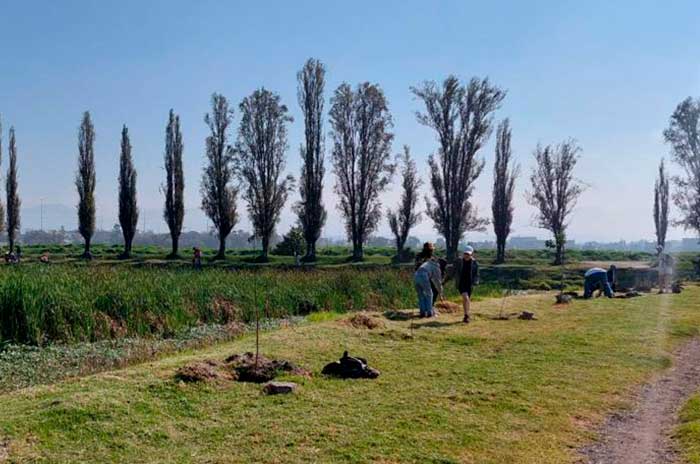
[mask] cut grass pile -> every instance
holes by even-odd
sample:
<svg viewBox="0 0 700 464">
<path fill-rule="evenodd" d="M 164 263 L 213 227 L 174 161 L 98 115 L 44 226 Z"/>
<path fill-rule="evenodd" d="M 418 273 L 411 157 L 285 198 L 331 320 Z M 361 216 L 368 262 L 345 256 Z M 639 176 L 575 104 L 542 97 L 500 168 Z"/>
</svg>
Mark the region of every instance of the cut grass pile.
<svg viewBox="0 0 700 464">
<path fill-rule="evenodd" d="M 371 330 L 353 328 L 342 318 L 325 318 L 321 322 L 266 332 L 261 338 L 262 351 L 267 357 L 288 359 L 314 373 L 313 378 L 289 377 L 301 386 L 295 395 L 267 397 L 253 384 L 182 384 L 173 378 L 177 369 L 189 363 L 209 359 L 225 360 L 228 355 L 254 350 L 254 336 L 202 350 L 184 353 L 140 366 L 56 384 L 0 395 L 0 443 L 5 439 L 12 462 L 203 462 L 386 462 L 563 463 L 577 460 L 576 448 L 595 437 L 591 430 L 613 409 L 626 405 L 625 399 L 632 388 L 670 364 L 669 351 L 688 336 L 698 336 L 700 324 L 700 288 L 692 286 L 681 295 L 650 295 L 634 299 L 578 301 L 564 308 L 552 306 L 552 295 L 515 296 L 507 302 L 508 310 L 536 312 L 539 321 L 493 321 L 488 318 L 499 313 L 502 301 L 495 299 L 474 304 L 475 321 L 467 327 L 459 322 L 459 313 L 432 320 L 385 320 L 386 328 Z M 338 358 L 344 350 L 365 358 L 383 374 L 376 380 L 347 381 L 324 378 L 318 374 L 325 364 Z"/>
</svg>

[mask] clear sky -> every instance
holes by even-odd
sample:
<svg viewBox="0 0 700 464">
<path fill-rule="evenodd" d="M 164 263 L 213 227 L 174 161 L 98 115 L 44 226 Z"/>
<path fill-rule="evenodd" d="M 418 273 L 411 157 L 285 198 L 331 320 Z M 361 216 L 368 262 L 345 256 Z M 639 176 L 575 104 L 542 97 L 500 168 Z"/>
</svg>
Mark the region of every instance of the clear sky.
<svg viewBox="0 0 700 464">
<path fill-rule="evenodd" d="M 167 111 L 172 107 L 181 115 L 184 135 L 187 206 L 186 229 L 204 229 L 206 222 L 199 208 L 199 188 L 206 130 L 203 120 L 212 92 L 224 93 L 234 105 L 260 85 L 280 93 L 296 120 L 289 128 L 288 170 L 298 177 L 303 124 L 296 100 L 296 72 L 308 57 L 320 58 L 327 66 L 327 96 L 340 83 L 378 82 L 384 89 L 395 121 L 395 153 L 408 143 L 425 178 L 427 155 L 436 148 L 434 133 L 418 124 L 413 113 L 421 108 L 408 89 L 423 80 L 439 80 L 451 73 L 460 77 L 487 76 L 509 93 L 496 118 L 511 118 L 514 152 L 525 173 L 518 182 L 514 235 L 547 235 L 533 226 L 533 209 L 523 201 L 534 145 L 575 137 L 584 149 L 577 175 L 589 185 L 570 224 L 569 237 L 578 240 L 652 239 L 652 187 L 659 159 L 669 154 L 661 135 L 676 104 L 689 95 L 700 97 L 700 4 L 697 0 L 679 1 L 336 1 L 255 2 L 245 1 L 0 1 L 0 111 L 5 127 L 16 127 L 25 227 L 39 227 L 38 205 L 44 198 L 47 227 L 72 226 L 76 197 L 73 181 L 77 152 L 77 130 L 83 110 L 91 110 L 96 132 L 98 226 L 111 227 L 116 221 L 116 184 L 120 129 L 123 123 L 129 126 L 139 179 L 139 198 L 148 229 L 166 231 L 161 215 L 162 153 Z M 493 142 L 481 152 L 488 165 L 477 185 L 475 202 L 485 216 L 489 213 Z M 344 233 L 331 188 L 335 180 L 329 162 L 325 202 L 330 212 L 325 236 L 339 236 Z M 285 232 L 295 220 L 288 206 L 299 197 L 295 193 L 286 208 L 278 231 Z M 421 238 L 435 235 L 427 218 L 415 231 Z M 397 202 L 398 190 L 384 196 L 389 206 Z M 241 203 L 241 229 L 250 227 Z M 674 228 L 669 238 L 692 235 Z M 489 234 L 469 233 L 468 238 L 479 241 Z M 389 235 L 385 221 L 377 233 Z"/>
</svg>

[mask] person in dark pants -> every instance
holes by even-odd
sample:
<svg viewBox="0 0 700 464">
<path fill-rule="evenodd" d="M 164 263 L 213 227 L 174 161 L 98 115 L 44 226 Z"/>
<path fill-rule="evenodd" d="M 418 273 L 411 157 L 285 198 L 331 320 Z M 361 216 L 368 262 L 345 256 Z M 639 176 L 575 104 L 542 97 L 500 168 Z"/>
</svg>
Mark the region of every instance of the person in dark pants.
<svg viewBox="0 0 700 464">
<path fill-rule="evenodd" d="M 464 313 L 463 323 L 470 323 L 470 308 L 473 286 L 478 284 L 478 264 L 474 256 L 474 248 L 468 245 L 464 250 L 463 256 L 454 263 L 451 277 L 455 277 L 455 283 L 458 291 L 462 297 L 462 301 Z"/>
<path fill-rule="evenodd" d="M 608 298 L 613 298 L 613 293 L 608 273 L 605 269 L 599 268 L 590 268 L 584 275 L 584 298 L 591 298 L 594 291 L 602 289 Z M 612 273 L 614 276 L 614 268 Z"/>
</svg>

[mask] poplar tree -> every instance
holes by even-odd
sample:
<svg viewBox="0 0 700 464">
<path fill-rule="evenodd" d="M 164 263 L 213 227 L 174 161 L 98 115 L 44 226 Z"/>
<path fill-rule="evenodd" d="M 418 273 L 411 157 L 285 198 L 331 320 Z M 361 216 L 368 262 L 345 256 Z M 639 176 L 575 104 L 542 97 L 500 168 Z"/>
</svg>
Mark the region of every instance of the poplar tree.
<svg viewBox="0 0 700 464">
<path fill-rule="evenodd" d="M 95 218 L 96 212 L 94 190 L 95 192 L 96 180 L 94 153 L 94 144 L 95 134 L 94 127 L 91 120 L 90 112 L 84 112 L 78 135 L 78 167 L 76 175 L 75 183 L 78 194 L 79 200 L 77 208 L 78 216 L 78 228 L 80 233 L 84 240 L 84 252 L 82 257 L 86 259 L 92 259 L 92 254 L 90 248 L 93 235 L 95 231 Z"/>
<path fill-rule="evenodd" d="M 171 252 L 167 258 L 177 258 L 179 250 L 179 239 L 182 231 L 185 210 L 184 201 L 183 141 L 180 126 L 180 119 L 171 108 L 166 129 L 164 164 L 166 176 L 166 181 L 162 188 L 165 196 L 165 202 L 163 216 L 168 226 L 171 239 Z"/>
<path fill-rule="evenodd" d="M 17 169 L 17 153 L 14 127 L 11 127 L 9 133 L 9 163 L 6 180 L 7 210 L 7 231 L 10 253 L 14 252 L 15 245 L 20 228 L 20 211 L 21 201 L 18 194 Z"/>
<path fill-rule="evenodd" d="M 124 240 L 124 250 L 122 254 L 122 258 L 126 259 L 131 257 L 132 245 L 137 228 L 139 213 L 137 202 L 137 174 L 133 164 L 132 149 L 127 127 L 123 126 L 121 137 L 121 144 L 119 174 L 118 178 L 119 194 L 119 220 Z"/>
</svg>

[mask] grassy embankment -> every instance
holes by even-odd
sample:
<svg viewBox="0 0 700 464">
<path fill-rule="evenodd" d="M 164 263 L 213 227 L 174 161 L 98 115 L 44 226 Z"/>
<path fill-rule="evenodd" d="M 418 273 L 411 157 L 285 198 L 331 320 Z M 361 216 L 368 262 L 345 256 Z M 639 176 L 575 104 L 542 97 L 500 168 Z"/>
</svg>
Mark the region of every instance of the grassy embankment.
<svg viewBox="0 0 700 464">
<path fill-rule="evenodd" d="M 112 256 L 117 248 L 96 247 L 97 259 L 90 263 L 78 261 L 73 254 L 75 247 L 56 247 L 60 251 L 50 265 L 36 264 L 33 254 L 41 252 L 41 247 L 26 247 L 24 265 L 0 267 L 0 342 L 43 344 L 50 342 L 92 341 L 129 336 L 171 336 L 183 329 L 199 324 L 225 324 L 233 320 L 250 322 L 254 309 L 268 304 L 267 317 L 280 317 L 304 312 L 300 304 L 309 303 L 306 308 L 335 311 L 374 308 L 406 307 L 415 304 L 410 265 L 401 267 L 388 266 L 390 250 L 368 256 L 368 262 L 357 265 L 322 265 L 314 268 L 262 267 L 238 269 L 234 273 L 218 266 L 236 266 L 237 255 L 227 261 L 207 267 L 204 272 L 195 272 L 184 264 L 151 258 L 164 250 L 137 249 L 137 257 L 130 261 L 119 261 Z M 572 253 L 572 259 L 579 259 L 564 268 L 548 266 L 548 252 L 513 252 L 509 265 L 490 266 L 488 252 L 482 256 L 482 285 L 478 295 L 498 294 L 497 287 L 546 290 L 559 287 L 562 279 L 566 287 L 579 287 L 583 270 L 588 260 L 616 259 L 621 260 L 642 259 L 648 256 L 619 253 L 585 252 Z M 273 261 L 283 261 L 289 257 L 273 257 Z M 339 256 L 345 251 L 329 249 Z"/>
<path fill-rule="evenodd" d="M 594 437 L 590 431 L 610 410 L 623 406 L 629 390 L 669 364 L 669 351 L 690 336 L 698 336 L 700 324 L 700 287 L 691 287 L 681 295 L 650 295 L 635 299 L 578 301 L 565 309 L 551 306 L 551 294 L 510 297 L 505 311 L 534 310 L 539 321 L 495 321 L 487 317 L 500 311 L 502 301 L 491 299 L 475 304 L 476 321 L 468 327 L 458 323 L 459 315 L 442 315 L 437 321 L 410 321 L 387 320 L 385 329 L 357 330 L 326 312 L 313 317 L 324 321 L 264 333 L 261 346 L 266 355 L 288 358 L 316 372 L 312 379 L 292 378 L 302 385 L 297 395 L 265 398 L 254 384 L 182 385 L 172 379 L 176 368 L 188 362 L 211 357 L 218 359 L 254 348 L 253 336 L 201 350 L 183 353 L 156 362 L 66 382 L 0 395 L 0 442 L 7 439 L 10 462 L 390 462 L 560 463 L 576 461 L 576 448 Z M 337 381 L 318 376 L 323 364 L 338 357 L 344 349 L 365 357 L 383 373 L 377 381 Z"/>
</svg>

